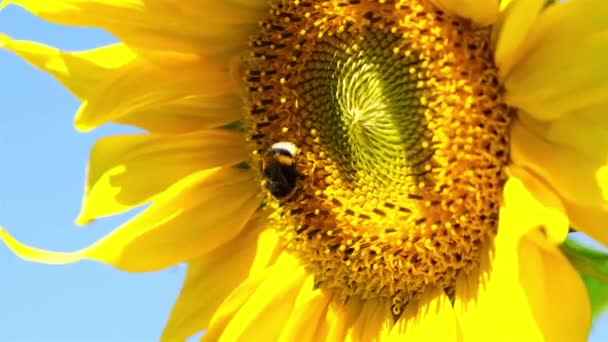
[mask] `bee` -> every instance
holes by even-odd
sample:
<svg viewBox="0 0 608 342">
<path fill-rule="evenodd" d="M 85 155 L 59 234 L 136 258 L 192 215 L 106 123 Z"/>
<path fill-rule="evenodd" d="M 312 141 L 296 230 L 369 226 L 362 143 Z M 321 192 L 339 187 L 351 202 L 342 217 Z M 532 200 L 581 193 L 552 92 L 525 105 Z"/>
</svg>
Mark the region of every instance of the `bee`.
<svg viewBox="0 0 608 342">
<path fill-rule="evenodd" d="M 262 161 L 261 167 L 261 171 L 265 181 L 264 185 L 273 196 L 278 199 L 283 199 L 287 198 L 295 192 L 297 180 L 301 177 L 296 167 L 296 158 L 298 153 L 298 149 L 294 144 L 287 142 L 277 142 L 267 151 Z"/>
</svg>

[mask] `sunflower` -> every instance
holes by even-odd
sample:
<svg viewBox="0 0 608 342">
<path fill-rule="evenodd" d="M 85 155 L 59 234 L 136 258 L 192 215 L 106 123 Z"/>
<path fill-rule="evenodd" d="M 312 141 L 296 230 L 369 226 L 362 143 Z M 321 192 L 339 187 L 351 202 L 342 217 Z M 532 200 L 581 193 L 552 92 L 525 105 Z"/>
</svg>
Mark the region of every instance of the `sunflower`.
<svg viewBox="0 0 608 342">
<path fill-rule="evenodd" d="M 486 1 L 478 0 L 274 0 L 174 0 L 11 0 L 15 4 L 44 19 L 60 24 L 102 27 L 122 42 L 87 51 L 67 52 L 33 42 L 0 37 L 2 46 L 54 76 L 83 102 L 75 118 L 75 128 L 86 132 L 109 122 L 134 125 L 147 133 L 104 137 L 92 148 L 82 209 L 77 221 L 82 224 L 148 203 L 146 210 L 87 248 L 71 253 L 53 252 L 26 246 L 0 230 L 2 239 L 19 257 L 55 265 L 89 258 L 133 273 L 157 270 L 182 262 L 189 264 L 186 279 L 161 339 L 176 342 L 205 329 L 203 340 L 362 341 L 384 340 L 549 341 L 585 341 L 591 324 L 589 300 L 580 277 L 559 249 L 571 226 L 607 244 L 608 234 L 598 228 L 608 217 L 607 128 L 604 111 L 607 99 L 608 1 L 580 0 L 558 3 L 542 0 Z"/>
</svg>

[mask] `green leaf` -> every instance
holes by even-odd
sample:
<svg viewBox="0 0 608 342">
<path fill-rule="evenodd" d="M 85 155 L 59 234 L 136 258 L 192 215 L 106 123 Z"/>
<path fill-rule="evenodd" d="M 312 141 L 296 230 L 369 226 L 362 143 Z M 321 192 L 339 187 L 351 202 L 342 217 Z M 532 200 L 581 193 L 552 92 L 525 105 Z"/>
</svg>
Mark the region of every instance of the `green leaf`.
<svg viewBox="0 0 608 342">
<path fill-rule="evenodd" d="M 590 239 L 586 238 L 587 243 L 580 238 L 574 238 L 578 233 L 570 234 L 566 242 L 561 246 L 562 250 L 579 273 L 584 281 L 591 301 L 592 311 L 593 317 L 604 311 L 608 306 L 608 250 L 593 247 Z"/>
<path fill-rule="evenodd" d="M 608 307 L 608 288 L 607 284 L 596 280 L 595 278 L 583 275 L 582 277 L 585 284 L 587 288 L 591 303 L 592 315 L 594 317 L 604 312 Z"/>
</svg>

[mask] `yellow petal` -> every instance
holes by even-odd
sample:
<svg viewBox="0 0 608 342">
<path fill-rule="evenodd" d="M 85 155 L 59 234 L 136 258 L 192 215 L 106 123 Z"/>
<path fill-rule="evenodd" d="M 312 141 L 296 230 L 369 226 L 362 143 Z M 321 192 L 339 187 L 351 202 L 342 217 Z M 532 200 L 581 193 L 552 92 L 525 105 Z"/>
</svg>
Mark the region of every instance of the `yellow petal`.
<svg viewBox="0 0 608 342">
<path fill-rule="evenodd" d="M 349 298 L 348 302 L 344 304 L 340 303 L 332 303 L 329 308 L 326 319 L 328 328 L 327 338 L 324 341 L 346 341 L 347 335 L 351 333 L 353 325 L 358 321 L 360 316 L 362 313 L 364 301 L 357 298 Z"/>
<path fill-rule="evenodd" d="M 450 300 L 443 290 L 439 289 L 432 289 L 425 292 L 418 301 L 407 305 L 402 315 L 400 320 L 396 323 L 391 332 L 391 340 L 422 341 L 429 341 L 433 340 L 442 341 L 463 341 L 457 319 Z"/>
<path fill-rule="evenodd" d="M 584 206 L 569 202 L 566 201 L 564 204 L 566 208 L 568 216 L 571 222 L 571 226 L 578 230 L 583 232 L 591 237 L 605 246 L 608 246 L 608 230 L 605 223 L 608 222 L 608 211 L 596 208 Z"/>
<path fill-rule="evenodd" d="M 470 19 L 479 25 L 486 26 L 494 23 L 497 18 L 499 11 L 499 4 L 497 1 L 477 0 L 433 0 L 434 3 L 440 8 L 450 13 L 456 14 L 461 17 Z"/>
<path fill-rule="evenodd" d="M 77 222 L 84 223 L 96 218 L 118 213 L 148 201 L 174 183 L 185 176 L 198 171 L 219 166 L 233 165 L 247 158 L 247 150 L 241 133 L 223 130 L 205 130 L 187 134 L 175 135 L 144 134 L 112 136 L 103 138 L 97 141 L 92 150 L 88 167 L 88 175 L 83 206 Z"/>
<path fill-rule="evenodd" d="M 606 107 L 602 105 L 601 108 L 591 107 L 581 111 L 574 112 L 569 115 L 547 122 L 535 120 L 527 113 L 520 113 L 519 123 L 543 140 L 547 142 L 562 148 L 567 147 L 581 154 L 582 158 L 598 160 L 599 161 L 608 161 L 608 117 Z M 603 110 L 602 114 L 598 113 L 597 110 Z"/>
<path fill-rule="evenodd" d="M 251 267 L 249 276 L 253 276 L 258 273 L 262 273 L 269 267 L 275 264 L 280 255 L 283 253 L 284 249 L 283 245 L 279 242 L 279 237 L 275 230 L 270 229 L 262 232 L 258 240 L 258 249 Z"/>
<path fill-rule="evenodd" d="M 390 303 L 384 299 L 370 299 L 368 300 L 364 300 L 357 320 L 353 325 L 350 331 L 350 338 L 354 341 L 358 341 L 362 342 L 369 341 L 377 341 L 380 337 L 388 321 L 393 319 L 391 312 Z"/>
<path fill-rule="evenodd" d="M 230 75 L 229 70 L 214 69 L 211 65 L 203 67 L 199 61 L 186 61 L 168 66 L 148 62 L 139 58 L 99 84 L 93 85 L 95 92 L 84 100 L 75 117 L 75 125 L 78 130 L 87 131 L 111 121 L 134 125 L 148 130 L 162 132 L 182 132 L 202 129 L 234 121 L 240 119 L 242 103 L 240 99 L 233 91 L 235 84 Z M 79 78 L 84 77 L 79 73 L 74 73 L 72 77 Z"/>
<path fill-rule="evenodd" d="M 300 291 L 296 300 L 293 311 L 290 314 L 278 340 L 286 342 L 298 341 L 305 342 L 307 341 L 314 342 L 322 340 L 326 337 L 327 332 L 323 323 L 327 312 L 331 297 L 323 292 L 319 289 L 314 289 L 314 277 L 309 276 Z"/>
<path fill-rule="evenodd" d="M 542 128 L 517 120 L 512 124 L 511 133 L 511 139 L 512 157 L 514 164 L 529 169 L 550 185 L 557 192 L 568 201 L 586 206 L 608 209 L 608 156 L 604 144 L 606 131 L 601 126 L 592 124 L 585 125 L 584 121 L 577 122 L 577 118 L 573 117 L 567 121 L 563 118 Z M 549 138 L 560 142 L 551 142 Z"/>
<path fill-rule="evenodd" d="M 150 131 L 175 133 L 193 131 L 227 124 L 241 118 L 242 103 L 240 97 L 233 92 L 235 83 L 227 65 L 221 68 L 217 66 L 202 64 L 198 57 L 193 59 L 173 57 L 162 58 L 162 62 L 151 62 L 136 54 L 124 45 L 118 44 L 80 52 L 65 52 L 49 46 L 33 42 L 13 40 L 6 36 L 0 34 L 0 46 L 12 51 L 33 65 L 47 72 L 54 77 L 83 102 L 75 118 L 75 125 L 78 130 L 87 131 L 111 121 L 124 124 L 134 125 Z"/>
<path fill-rule="evenodd" d="M 471 311 L 478 317 L 486 317 L 477 326 L 478 331 L 472 336 L 478 336 L 478 341 L 494 340 L 498 334 L 503 340 L 514 341 L 585 341 L 590 327 L 590 306 L 582 280 L 557 247 L 556 238 L 548 238 L 547 230 L 540 230 L 563 220 L 563 215 L 550 208 L 543 210 L 543 204 L 530 194 L 522 182 L 516 178 L 510 178 L 505 186 L 505 205 L 500 212 L 498 234 L 495 240 L 495 253 L 488 279 L 482 282 L 488 284 L 482 288 L 476 302 L 470 301 L 469 306 L 477 305 L 476 309 Z M 516 327 L 516 329 L 505 328 L 504 319 L 509 319 L 508 327 Z M 527 209 L 528 206 L 537 207 L 535 211 Z M 562 229 L 566 235 L 567 221 Z M 466 319 L 467 311 L 460 314 Z M 463 336 L 468 336 L 466 329 Z M 553 233 L 557 231 L 554 226 Z"/>
<path fill-rule="evenodd" d="M 524 51 L 520 47 L 525 40 L 531 25 L 533 24 L 546 2 L 546 0 L 515 0 L 510 2 L 499 25 L 494 28 L 497 32 L 492 32 L 498 37 L 494 55 L 496 63 L 500 71 L 501 76 L 507 74 L 514 63 L 521 57 L 520 54 Z"/>
<path fill-rule="evenodd" d="M 510 179 L 504 189 L 504 194 L 505 200 L 508 205 L 508 212 L 513 213 L 518 213 L 519 218 L 524 220 L 515 224 L 521 231 L 514 233 L 516 237 L 521 235 L 525 235 L 530 229 L 537 227 L 543 227 L 543 231 L 547 239 L 555 245 L 563 243 L 567 236 L 569 226 L 565 208 L 561 199 L 543 180 L 527 170 L 516 165 L 512 165 L 507 169 Z"/>
<path fill-rule="evenodd" d="M 284 254 L 273 267 L 269 268 L 267 272 L 261 273 L 246 281 L 229 296 L 216 312 L 205 335 L 203 340 L 216 341 L 240 341 L 249 339 L 259 341 L 272 341 L 277 339 L 294 306 L 296 297 L 305 282 L 306 272 L 293 257 Z"/>
<path fill-rule="evenodd" d="M 35 42 L 14 40 L 7 36 L 0 34 L 0 46 L 13 52 L 31 64 L 43 70 L 51 75 L 78 98 L 83 99 L 95 95 L 96 86 L 117 73 L 136 59 L 135 53 L 123 44 L 116 44 L 79 52 L 65 52 L 55 48 Z"/>
<path fill-rule="evenodd" d="M 509 104 L 522 109 L 539 120 L 551 120 L 578 109 L 600 103 L 605 103 L 608 96 L 608 70 L 605 66 L 605 61 L 608 56 L 608 23 L 605 19 L 608 15 L 608 2 L 592 0 L 573 0 L 552 5 L 543 11 L 529 31 L 528 37 L 518 53 L 519 58 L 502 78 L 506 89 L 505 99 Z"/>
<path fill-rule="evenodd" d="M 0 231 L 0 237 L 14 253 L 27 260 L 45 263 L 63 264 L 88 259 L 110 264 L 123 270 L 135 272 L 158 270 L 206 253 L 237 236 L 252 214 L 260 205 L 257 197 L 258 187 L 251 172 L 230 168 L 217 168 L 200 172 L 189 176 L 171 187 L 142 213 L 92 245 L 76 252 L 68 253 L 51 252 L 29 247 L 17 242 L 4 231 Z"/>
<path fill-rule="evenodd" d="M 513 0 L 499 0 L 499 8 L 501 12 L 506 10 L 506 9 L 510 4 Z"/>
<path fill-rule="evenodd" d="M 489 239 L 483 244 L 484 248 L 480 252 L 479 267 L 475 268 L 469 273 L 460 273 L 457 279 L 455 290 L 454 311 L 457 317 L 460 328 L 467 341 L 478 342 L 484 341 L 484 336 L 483 329 L 478 328 L 487 325 L 486 321 L 495 319 L 495 317 L 490 317 L 480 308 L 479 303 L 486 300 L 488 283 L 492 268 L 492 262 L 494 258 L 494 243 L 493 239 Z"/>
<path fill-rule="evenodd" d="M 272 275 L 276 268 L 281 266 L 276 266 L 268 268 L 249 277 L 230 293 L 230 295 L 223 301 L 218 310 L 215 311 L 212 317 L 208 328 L 203 336 L 202 341 L 218 341 L 227 326 L 238 311 L 254 294 L 264 281 Z M 280 265 L 281 260 L 277 261 L 277 265 Z"/>
<path fill-rule="evenodd" d="M 204 95 L 181 95 L 167 101 L 153 98 L 144 98 L 147 90 L 143 89 L 136 94 L 141 97 L 142 102 L 135 111 L 127 110 L 122 117 L 114 117 L 115 112 L 96 112 L 92 110 L 80 110 L 75 122 L 76 128 L 81 131 L 87 131 L 110 121 L 139 127 L 152 132 L 165 133 L 181 133 L 222 126 L 242 118 L 242 103 L 240 98 L 232 93 Z"/>
<path fill-rule="evenodd" d="M 183 341 L 193 334 L 206 328 L 214 312 L 231 291 L 237 287 L 247 276 L 256 251 L 256 240 L 261 230 L 265 228 L 268 223 L 265 216 L 257 213 L 238 236 L 234 239 L 206 254 L 188 262 L 188 271 L 180 294 L 174 306 L 162 336 L 161 341 Z"/>
<path fill-rule="evenodd" d="M 585 286 L 578 273 L 563 254 L 557 248 L 550 250 L 540 247 L 531 239 L 522 239 L 519 248 L 519 274 L 523 288 L 526 292 L 527 299 L 539 328 L 543 333 L 546 341 L 586 341 L 591 327 L 591 307 Z M 559 315 L 554 314 L 559 311 Z"/>
<path fill-rule="evenodd" d="M 15 4 L 44 19 L 58 24 L 104 28 L 129 46 L 141 49 L 184 51 L 200 54 L 227 56 L 232 54 L 241 46 L 246 46 L 250 34 L 257 26 L 257 22 L 266 12 L 267 2 L 257 1 L 174 1 L 119 0 L 114 1 L 98 0 L 5 0 L 3 4 Z"/>
<path fill-rule="evenodd" d="M 504 245 L 497 241 L 496 260 L 488 288 L 488 295 L 485 302 L 481 303 L 483 313 L 488 317 L 509 317 L 509 325 L 519 328 L 501 332 L 502 336 L 509 340 L 530 341 L 534 340 L 553 341 L 586 341 L 591 324 L 591 310 L 585 287 L 577 272 L 556 247 L 549 249 L 543 244 L 539 245 L 537 241 L 542 235 L 522 237 L 518 243 Z M 500 322 L 495 323 L 485 321 L 486 340 L 495 334 L 503 326 Z"/>
</svg>

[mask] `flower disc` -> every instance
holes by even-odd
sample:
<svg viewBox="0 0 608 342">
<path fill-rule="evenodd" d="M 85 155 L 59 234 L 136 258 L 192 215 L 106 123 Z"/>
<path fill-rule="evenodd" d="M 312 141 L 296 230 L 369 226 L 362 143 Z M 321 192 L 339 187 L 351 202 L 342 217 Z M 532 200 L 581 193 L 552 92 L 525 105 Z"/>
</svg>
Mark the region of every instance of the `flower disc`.
<svg viewBox="0 0 608 342">
<path fill-rule="evenodd" d="M 271 14 L 261 25 L 260 33 L 252 39 L 247 75 L 249 111 L 246 117 L 254 165 L 259 165 L 262 186 L 266 190 L 268 150 L 279 141 L 295 145 L 299 151 L 290 157 L 299 176 L 291 195 L 279 198 L 267 192 L 266 201 L 275 208 L 276 226 L 287 249 L 296 254 L 315 277 L 318 286 L 340 297 L 390 298 L 398 315 L 402 306 L 432 286 L 452 290 L 457 274 L 470 270 L 477 262 L 484 243 L 496 233 L 505 167 L 509 158 L 508 143 L 509 109 L 502 103 L 490 47 L 490 31 L 465 20 L 447 15 L 427 1 L 283 1 L 272 7 Z"/>
</svg>

